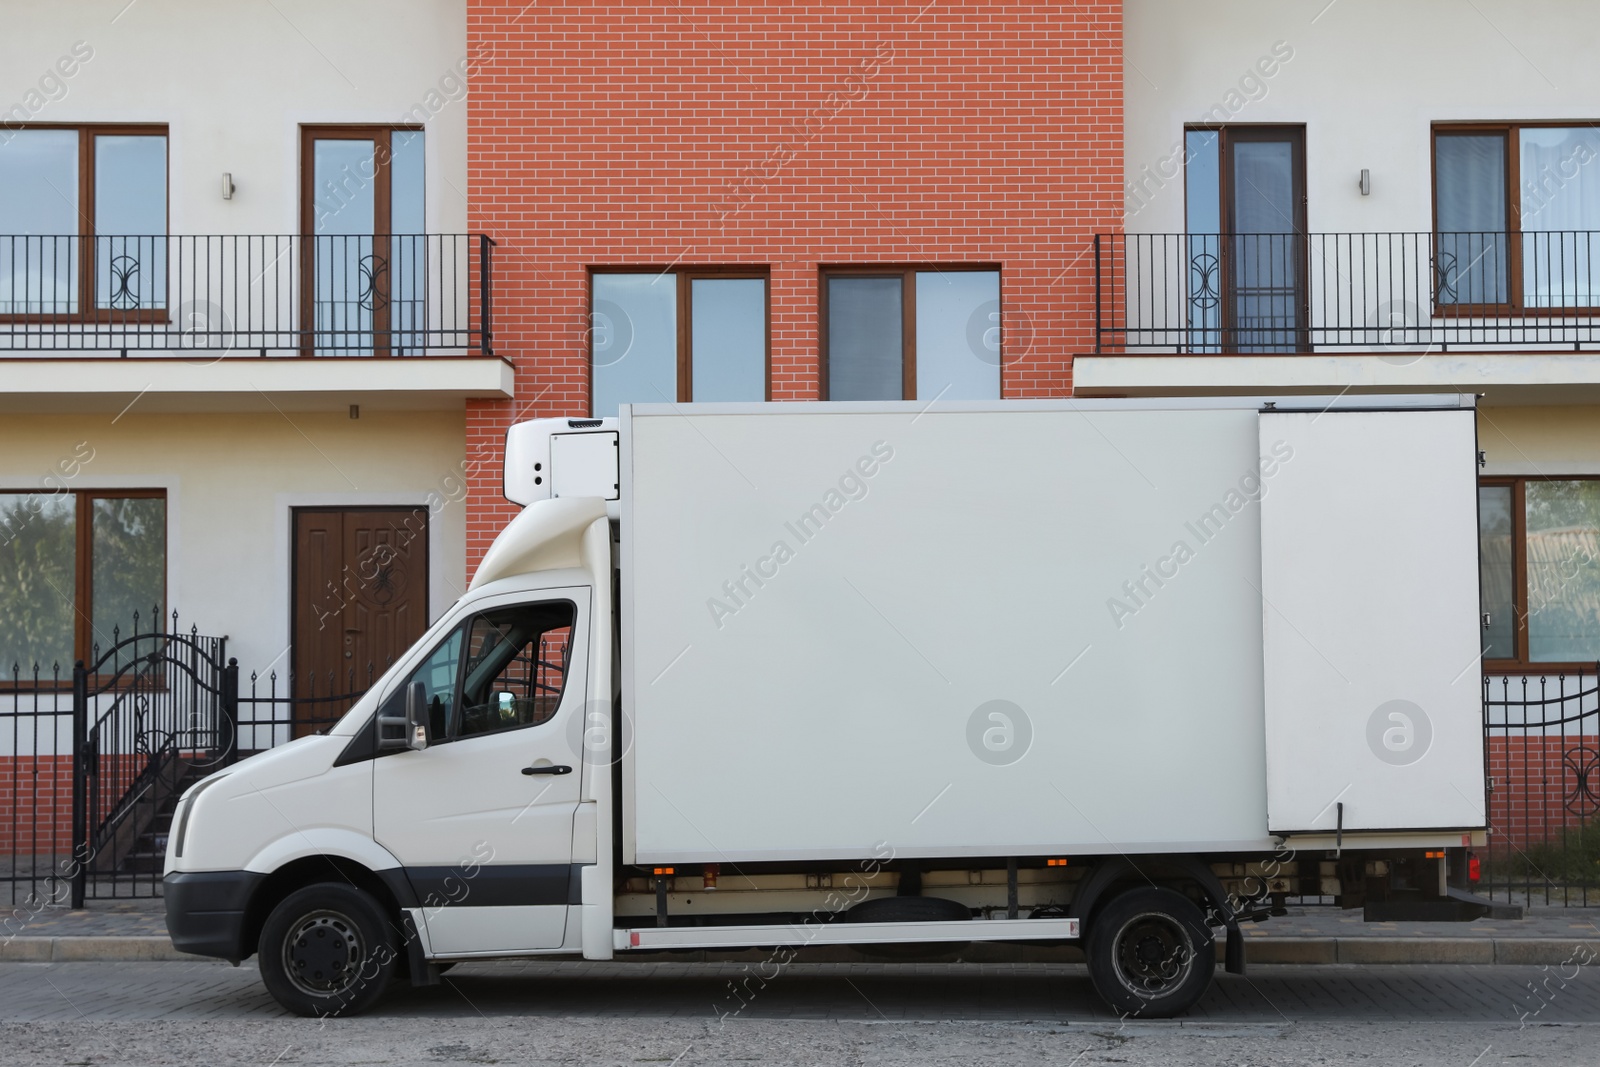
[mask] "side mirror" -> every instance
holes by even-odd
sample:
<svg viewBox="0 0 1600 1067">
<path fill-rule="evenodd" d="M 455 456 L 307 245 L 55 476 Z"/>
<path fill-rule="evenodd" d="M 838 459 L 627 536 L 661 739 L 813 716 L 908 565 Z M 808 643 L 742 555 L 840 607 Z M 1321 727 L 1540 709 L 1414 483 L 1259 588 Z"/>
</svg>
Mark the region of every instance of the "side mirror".
<svg viewBox="0 0 1600 1067">
<path fill-rule="evenodd" d="M 428 717 L 426 688 L 421 681 L 410 683 L 405 692 L 403 715 L 379 715 L 377 721 L 378 734 L 377 747 L 379 751 L 425 750 L 428 746 Z"/>
</svg>

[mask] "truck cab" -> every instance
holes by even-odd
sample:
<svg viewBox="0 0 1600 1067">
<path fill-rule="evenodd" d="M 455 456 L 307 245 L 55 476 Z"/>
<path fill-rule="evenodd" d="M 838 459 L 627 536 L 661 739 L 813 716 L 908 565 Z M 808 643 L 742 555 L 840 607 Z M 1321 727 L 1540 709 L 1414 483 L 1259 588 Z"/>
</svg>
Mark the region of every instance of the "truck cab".
<svg viewBox="0 0 1600 1067">
<path fill-rule="evenodd" d="M 426 978 L 427 960 L 577 951 L 583 943 L 583 871 L 596 871 L 600 807 L 610 810 L 609 734 L 614 636 L 611 527 L 602 498 L 551 499 L 523 513 L 489 553 L 471 587 L 333 728 L 252 758 L 197 783 L 180 802 L 169 844 L 165 889 L 172 940 L 181 950 L 240 961 L 270 937 L 282 950 L 261 956 L 262 977 L 279 1000 L 315 1013 L 343 1009 L 338 992 L 377 992 L 396 967 Z M 609 905 L 609 869 L 594 881 L 596 896 Z M 299 918 L 269 922 L 289 897 Z M 365 965 L 373 977 L 348 989 L 352 973 Z M 597 941 L 610 948 L 609 906 Z M 389 945 L 387 963 L 374 962 L 377 944 Z"/>
</svg>

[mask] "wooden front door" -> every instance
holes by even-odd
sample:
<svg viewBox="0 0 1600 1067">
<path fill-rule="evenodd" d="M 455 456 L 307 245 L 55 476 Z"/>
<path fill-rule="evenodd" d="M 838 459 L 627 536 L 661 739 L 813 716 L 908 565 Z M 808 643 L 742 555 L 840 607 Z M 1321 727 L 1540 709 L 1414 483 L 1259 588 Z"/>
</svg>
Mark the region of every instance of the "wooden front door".
<svg viewBox="0 0 1600 1067">
<path fill-rule="evenodd" d="M 351 705 L 350 695 L 362 692 L 425 631 L 428 623 L 427 584 L 427 509 L 301 508 L 294 510 L 292 653 L 294 707 L 293 734 L 297 737 L 329 726 Z"/>
</svg>

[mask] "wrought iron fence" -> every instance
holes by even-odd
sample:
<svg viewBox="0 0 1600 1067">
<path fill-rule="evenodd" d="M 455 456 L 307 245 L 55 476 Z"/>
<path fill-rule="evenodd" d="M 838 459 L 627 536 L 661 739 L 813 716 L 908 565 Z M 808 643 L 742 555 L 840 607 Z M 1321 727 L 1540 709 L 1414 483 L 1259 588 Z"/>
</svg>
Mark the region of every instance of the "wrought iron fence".
<svg viewBox="0 0 1600 1067">
<path fill-rule="evenodd" d="M 292 671 L 281 676 L 273 670 L 264 678 L 252 671 L 248 681 L 248 691 L 241 689 L 238 701 L 240 712 L 238 753 L 242 755 L 262 751 L 302 735 L 323 732 L 333 725 L 366 693 L 382 673 L 377 664 L 369 663 L 364 670 L 352 667 L 345 671 L 311 672 L 297 678 Z"/>
<path fill-rule="evenodd" d="M 237 668 L 224 663 L 226 639 L 180 630 L 176 611 L 167 630 L 155 608 L 145 629 L 136 613 L 131 634 L 113 631 L 112 643 L 71 667 L 12 664 L 0 680 L 0 722 L 9 727 L 1 738 L 0 807 L 7 819 L 0 827 L 0 887 L 8 888 L 12 907 L 68 903 L 80 907 L 85 899 L 150 896 L 158 894 L 168 821 L 179 792 L 233 752 Z"/>
<path fill-rule="evenodd" d="M 1600 680 L 1600 667 L 1591 671 L 1485 677 L 1484 684 L 1484 724 L 1489 796 L 1489 846 L 1482 874 L 1485 893 L 1524 904 L 1600 905 Z"/>
<path fill-rule="evenodd" d="M 408 234 L 404 235 L 274 235 L 48 236 L 0 235 L 0 352 L 177 351 L 224 355 L 341 355 L 492 354 L 492 264 L 494 241 L 485 235 Z"/>
<path fill-rule="evenodd" d="M 1577 349 L 1600 346 L 1600 231 L 1548 231 L 1523 233 L 1475 232 L 1446 233 L 1406 232 L 1250 234 L 1100 234 L 1094 240 L 1097 353 L 1146 350 L 1192 353 L 1289 353 L 1354 348 L 1415 354 L 1461 348 Z"/>
</svg>

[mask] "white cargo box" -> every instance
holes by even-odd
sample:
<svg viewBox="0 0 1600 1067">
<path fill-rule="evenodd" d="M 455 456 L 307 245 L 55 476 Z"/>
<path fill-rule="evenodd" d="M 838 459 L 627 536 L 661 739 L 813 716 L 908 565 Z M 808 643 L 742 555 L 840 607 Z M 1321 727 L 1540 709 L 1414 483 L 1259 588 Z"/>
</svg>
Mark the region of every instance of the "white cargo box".
<svg viewBox="0 0 1600 1067">
<path fill-rule="evenodd" d="M 623 708 L 632 732 L 623 767 L 623 861 L 642 864 L 820 859 L 988 856 L 1271 849 L 1275 832 L 1472 829 L 1485 824 L 1478 689 L 1475 439 L 1471 399 L 1453 396 L 1340 403 L 1299 397 L 1264 415 L 1256 400 L 1050 401 L 982 405 L 852 404 L 624 407 L 620 433 Z"/>
</svg>

